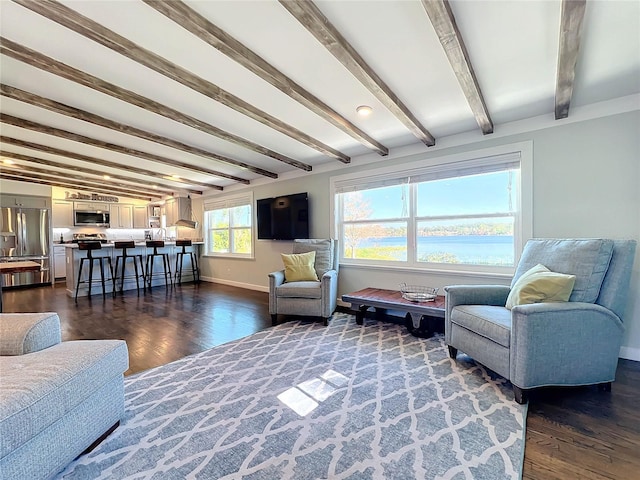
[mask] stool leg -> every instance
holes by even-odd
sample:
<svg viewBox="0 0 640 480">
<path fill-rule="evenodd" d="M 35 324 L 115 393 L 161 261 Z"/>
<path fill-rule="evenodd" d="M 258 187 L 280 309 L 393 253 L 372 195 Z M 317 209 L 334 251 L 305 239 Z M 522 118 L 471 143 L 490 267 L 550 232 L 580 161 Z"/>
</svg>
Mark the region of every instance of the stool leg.
<svg viewBox="0 0 640 480">
<path fill-rule="evenodd" d="M 75 296 L 75 301 L 77 304 L 77 299 L 79 287 L 81 279 L 82 271 L 84 261 L 85 260 L 81 258 L 80 260 L 80 264 L 77 282 Z"/>
<path fill-rule="evenodd" d="M 195 283 L 199 283 L 199 273 L 198 268 L 197 261 L 193 252 L 190 252 L 190 256 L 193 275 L 194 281 Z"/>
<path fill-rule="evenodd" d="M 118 276 L 118 271 L 119 261 L 121 257 L 120 256 L 116 256 L 116 259 L 114 273 L 116 279 Z M 115 283 L 114 281 L 113 295 L 115 298 L 116 287 Z"/>
<path fill-rule="evenodd" d="M 103 296 L 103 299 L 106 295 L 105 287 L 104 268 L 104 259 L 101 258 L 99 261 L 101 278 L 101 284 Z"/>
<path fill-rule="evenodd" d="M 126 264 L 126 260 L 127 258 L 126 253 L 126 249 L 123 253 L 122 262 L 121 281 L 120 292 L 123 293 Z M 117 272 L 117 263 L 116 265 L 116 274 Z"/>
<path fill-rule="evenodd" d="M 149 262 L 150 260 L 150 270 L 148 267 L 147 272 L 149 289 L 151 289 L 152 285 L 153 271 L 153 266 L 155 258 L 153 255 L 150 255 L 147 260 Z"/>
<path fill-rule="evenodd" d="M 139 276 L 138 269 L 135 256 L 133 256 L 132 259 L 133 259 L 133 263 L 135 274 L 137 290 L 138 297 L 140 293 L 139 290 Z"/>
<path fill-rule="evenodd" d="M 170 285 L 173 286 L 173 278 L 171 268 L 171 264 L 169 254 L 165 254 L 167 263 L 169 278 Z"/>
<path fill-rule="evenodd" d="M 171 277 L 170 264 L 166 255 L 162 254 L 165 282 L 165 286 L 168 288 L 171 281 L 172 281 Z M 167 279 L 167 271 L 169 271 L 169 279 Z"/>
<path fill-rule="evenodd" d="M 116 297 L 115 296 L 116 292 L 116 286 L 114 273 L 110 256 L 106 257 L 109 268 L 110 279 L 112 284 L 112 296 Z M 123 271 L 124 269 L 124 262 L 123 264 Z"/>
<path fill-rule="evenodd" d="M 179 251 L 176 255 L 176 273 L 177 283 L 181 285 L 182 270 L 184 253 Z"/>
<path fill-rule="evenodd" d="M 93 273 L 93 259 L 92 257 L 89 261 L 89 273 L 88 292 L 88 296 L 90 300 L 91 298 L 92 281 Z"/>
</svg>

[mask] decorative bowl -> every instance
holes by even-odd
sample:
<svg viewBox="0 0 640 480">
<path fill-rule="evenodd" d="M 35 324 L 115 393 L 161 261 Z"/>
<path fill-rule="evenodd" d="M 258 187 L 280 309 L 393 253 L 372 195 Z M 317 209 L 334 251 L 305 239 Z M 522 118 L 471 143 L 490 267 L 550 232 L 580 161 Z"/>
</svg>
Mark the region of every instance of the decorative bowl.
<svg viewBox="0 0 640 480">
<path fill-rule="evenodd" d="M 438 289 L 439 288 L 435 288 L 418 285 L 408 285 L 405 283 L 400 283 L 400 290 L 403 298 L 409 301 L 416 302 L 425 302 L 434 301 L 437 295 Z"/>
</svg>

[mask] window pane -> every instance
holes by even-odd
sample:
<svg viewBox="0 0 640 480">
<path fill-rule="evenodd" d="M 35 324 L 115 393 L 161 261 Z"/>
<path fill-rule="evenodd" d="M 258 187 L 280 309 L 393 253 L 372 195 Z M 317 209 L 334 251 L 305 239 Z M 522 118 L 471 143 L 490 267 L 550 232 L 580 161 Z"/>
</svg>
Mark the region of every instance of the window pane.
<svg viewBox="0 0 640 480">
<path fill-rule="evenodd" d="M 512 216 L 507 218 L 486 218 L 466 219 L 443 221 L 417 222 L 417 258 L 419 262 L 514 266 L 514 220 Z"/>
<path fill-rule="evenodd" d="M 344 258 L 354 258 L 378 260 L 407 261 L 407 226 L 405 222 L 388 223 L 344 224 L 343 246 L 343 254 Z"/>
<path fill-rule="evenodd" d="M 245 229 L 233 229 L 233 253 L 251 254 L 251 228 Z"/>
<path fill-rule="evenodd" d="M 251 207 L 248 205 L 241 206 L 235 207 L 231 209 L 231 225 L 234 227 L 251 227 Z"/>
<path fill-rule="evenodd" d="M 517 207 L 514 202 L 517 197 L 517 172 L 513 170 L 438 180 L 420 183 L 417 188 L 417 216 L 462 215 L 513 212 Z"/>
<path fill-rule="evenodd" d="M 213 248 L 212 251 L 219 253 L 225 253 L 230 251 L 229 236 L 229 230 L 213 230 L 212 233 Z"/>
<path fill-rule="evenodd" d="M 222 209 L 209 212 L 209 228 L 224 228 L 229 226 L 229 209 Z"/>
<path fill-rule="evenodd" d="M 343 194 L 343 217 L 344 221 L 383 219 L 388 218 L 406 218 L 408 215 L 408 204 L 409 200 L 408 189 L 408 185 L 398 185 L 354 192 L 348 192 Z"/>
</svg>

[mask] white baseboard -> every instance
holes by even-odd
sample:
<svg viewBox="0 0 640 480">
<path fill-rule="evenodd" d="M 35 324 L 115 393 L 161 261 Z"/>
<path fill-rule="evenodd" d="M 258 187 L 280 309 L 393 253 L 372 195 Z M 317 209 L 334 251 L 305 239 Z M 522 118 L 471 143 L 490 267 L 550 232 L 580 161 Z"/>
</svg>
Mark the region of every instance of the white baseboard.
<svg viewBox="0 0 640 480">
<path fill-rule="evenodd" d="M 200 277 L 202 281 L 206 281 L 211 283 L 215 283 L 227 285 L 257 291 L 268 293 L 269 291 L 268 286 L 255 285 L 242 282 L 232 281 L 224 279 L 213 277 L 207 277 L 204 276 Z"/>
<path fill-rule="evenodd" d="M 640 361 L 640 349 L 636 348 L 622 346 L 620 350 L 619 357 L 625 359 L 636 361 Z"/>
</svg>

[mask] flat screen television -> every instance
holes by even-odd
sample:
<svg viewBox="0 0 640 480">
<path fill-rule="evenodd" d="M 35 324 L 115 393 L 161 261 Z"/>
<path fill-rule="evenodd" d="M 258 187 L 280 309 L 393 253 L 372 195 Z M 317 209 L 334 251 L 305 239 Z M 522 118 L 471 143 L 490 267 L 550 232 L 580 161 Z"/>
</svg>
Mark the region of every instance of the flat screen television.
<svg viewBox="0 0 640 480">
<path fill-rule="evenodd" d="M 309 220 L 308 197 L 307 192 L 271 198 L 266 198 L 257 200 L 257 231 L 258 239 L 281 240 L 306 239 L 309 238 Z"/>
</svg>

